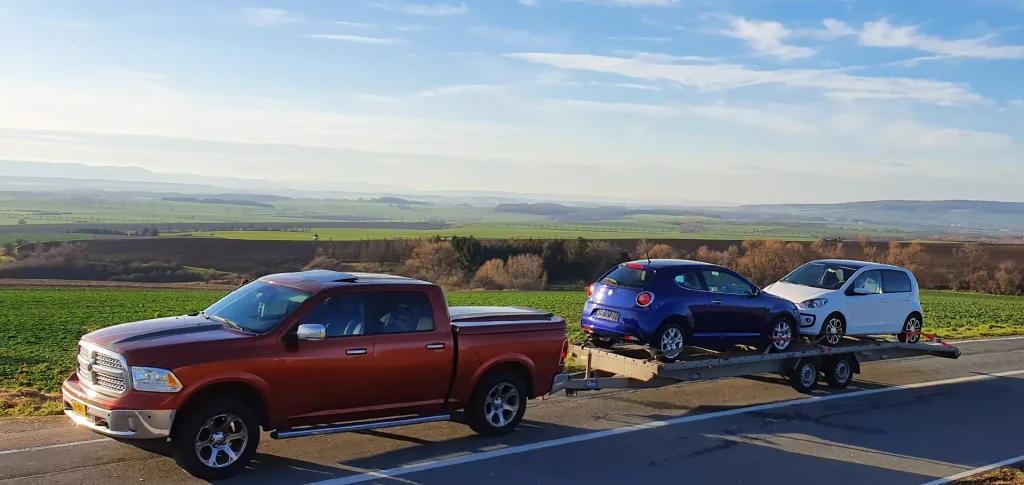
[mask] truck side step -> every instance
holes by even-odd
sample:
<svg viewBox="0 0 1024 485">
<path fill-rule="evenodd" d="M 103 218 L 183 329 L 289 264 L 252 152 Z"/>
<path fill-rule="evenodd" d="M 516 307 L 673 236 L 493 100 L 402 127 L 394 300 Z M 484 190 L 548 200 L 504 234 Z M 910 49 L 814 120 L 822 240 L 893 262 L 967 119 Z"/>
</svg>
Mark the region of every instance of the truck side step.
<svg viewBox="0 0 1024 485">
<path fill-rule="evenodd" d="M 350 424 L 320 426 L 279 431 L 274 431 L 269 435 L 274 439 L 286 439 L 331 434 L 396 427 L 410 425 L 446 421 L 451 420 L 451 415 L 421 416 L 407 418 L 369 421 Z"/>
</svg>

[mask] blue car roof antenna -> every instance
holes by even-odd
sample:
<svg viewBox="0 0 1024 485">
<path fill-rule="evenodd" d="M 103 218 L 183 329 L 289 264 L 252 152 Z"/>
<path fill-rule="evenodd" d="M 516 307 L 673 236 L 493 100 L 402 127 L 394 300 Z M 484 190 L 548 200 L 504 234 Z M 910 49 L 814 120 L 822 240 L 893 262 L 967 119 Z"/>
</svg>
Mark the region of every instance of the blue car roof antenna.
<svg viewBox="0 0 1024 485">
<path fill-rule="evenodd" d="M 649 264 L 651 264 L 651 259 L 649 255 L 649 248 L 645 240 L 644 243 L 644 247 L 648 263 Z"/>
</svg>

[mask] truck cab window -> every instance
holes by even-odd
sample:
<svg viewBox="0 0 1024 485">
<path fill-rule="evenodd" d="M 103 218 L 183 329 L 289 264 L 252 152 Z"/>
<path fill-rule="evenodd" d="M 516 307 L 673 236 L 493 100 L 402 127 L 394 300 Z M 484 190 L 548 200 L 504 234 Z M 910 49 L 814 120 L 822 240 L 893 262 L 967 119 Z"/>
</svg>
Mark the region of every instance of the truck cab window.
<svg viewBox="0 0 1024 485">
<path fill-rule="evenodd" d="M 303 316 L 300 323 L 305 324 L 318 324 L 325 326 L 327 338 L 366 335 L 366 326 L 365 293 L 343 293 L 329 296 Z"/>
<path fill-rule="evenodd" d="M 399 334 L 434 330 L 434 322 L 431 304 L 426 294 L 418 292 L 381 292 L 379 293 L 372 293 L 368 296 L 370 308 L 370 320 L 376 327 L 378 334 Z"/>
</svg>

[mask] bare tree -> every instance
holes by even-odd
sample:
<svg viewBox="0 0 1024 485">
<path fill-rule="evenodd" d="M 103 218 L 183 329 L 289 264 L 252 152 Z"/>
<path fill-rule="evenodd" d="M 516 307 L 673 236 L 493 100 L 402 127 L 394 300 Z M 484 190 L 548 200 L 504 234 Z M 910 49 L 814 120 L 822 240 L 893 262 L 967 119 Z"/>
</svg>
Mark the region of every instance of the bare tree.
<svg viewBox="0 0 1024 485">
<path fill-rule="evenodd" d="M 513 288 L 525 290 L 539 290 L 544 289 L 547 285 L 547 275 L 544 269 L 543 261 L 541 257 L 534 254 L 523 254 L 510 257 L 506 265 L 506 267 Z"/>
<path fill-rule="evenodd" d="M 993 282 L 997 293 L 1005 295 L 1018 296 L 1024 293 L 1024 280 L 1015 262 L 1011 261 L 1005 261 L 999 265 Z"/>
<path fill-rule="evenodd" d="M 511 279 L 506 268 L 505 262 L 501 259 L 491 259 L 483 264 L 477 271 L 473 279 L 472 286 L 476 288 L 480 288 L 488 290 L 499 290 L 511 287 Z"/>
</svg>

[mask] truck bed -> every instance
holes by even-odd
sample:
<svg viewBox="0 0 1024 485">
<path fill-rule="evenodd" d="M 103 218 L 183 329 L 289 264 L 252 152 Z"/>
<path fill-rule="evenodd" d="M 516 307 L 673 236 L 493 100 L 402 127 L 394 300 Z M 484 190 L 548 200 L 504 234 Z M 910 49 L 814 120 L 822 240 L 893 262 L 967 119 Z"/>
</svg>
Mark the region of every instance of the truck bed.
<svg viewBox="0 0 1024 485">
<path fill-rule="evenodd" d="M 463 335 L 554 330 L 565 330 L 565 320 L 548 312 L 531 308 L 517 307 L 471 306 L 449 307 L 453 331 Z"/>
</svg>

